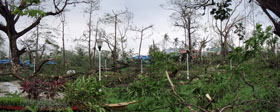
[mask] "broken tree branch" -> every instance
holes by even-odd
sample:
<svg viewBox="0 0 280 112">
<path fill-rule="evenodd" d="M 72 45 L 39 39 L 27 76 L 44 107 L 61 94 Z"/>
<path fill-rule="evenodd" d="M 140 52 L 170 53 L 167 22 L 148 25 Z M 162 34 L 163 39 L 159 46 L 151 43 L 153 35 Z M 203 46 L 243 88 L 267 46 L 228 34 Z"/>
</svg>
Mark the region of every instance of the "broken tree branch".
<svg viewBox="0 0 280 112">
<path fill-rule="evenodd" d="M 188 107 L 188 109 L 192 112 L 196 112 L 190 107 L 192 106 L 199 109 L 204 112 L 206 112 L 208 111 L 198 106 L 186 103 L 186 101 L 180 96 L 178 94 L 176 91 L 176 90 L 175 86 L 171 80 L 167 71 L 166 70 L 166 75 L 170 85 L 171 85 L 172 90 L 176 97 L 178 97 L 182 104 Z"/>
<path fill-rule="evenodd" d="M 50 59 L 43 60 L 39 66 L 36 70 L 34 74 L 35 77 L 36 75 L 41 69 L 43 65 L 49 61 L 54 60 L 54 58 L 48 58 Z"/>
</svg>

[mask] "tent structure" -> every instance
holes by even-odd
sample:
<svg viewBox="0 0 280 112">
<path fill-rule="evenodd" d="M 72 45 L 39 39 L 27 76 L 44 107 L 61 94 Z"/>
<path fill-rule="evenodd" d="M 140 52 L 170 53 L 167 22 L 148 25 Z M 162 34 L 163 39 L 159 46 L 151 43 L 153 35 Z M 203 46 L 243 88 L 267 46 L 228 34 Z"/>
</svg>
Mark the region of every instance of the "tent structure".
<svg viewBox="0 0 280 112">
<path fill-rule="evenodd" d="M 10 60 L 0 60 L 0 64 L 9 64 L 10 62 Z"/>
<path fill-rule="evenodd" d="M 0 60 L 0 64 L 10 64 L 12 62 L 9 60 Z M 23 65 L 23 61 L 21 59 L 20 61 L 20 65 Z"/>
<path fill-rule="evenodd" d="M 141 55 L 140 54 L 140 59 L 145 60 L 149 60 L 151 58 L 149 56 Z M 133 56 L 135 57 L 131 57 L 134 59 L 139 59 L 139 56 Z"/>
</svg>

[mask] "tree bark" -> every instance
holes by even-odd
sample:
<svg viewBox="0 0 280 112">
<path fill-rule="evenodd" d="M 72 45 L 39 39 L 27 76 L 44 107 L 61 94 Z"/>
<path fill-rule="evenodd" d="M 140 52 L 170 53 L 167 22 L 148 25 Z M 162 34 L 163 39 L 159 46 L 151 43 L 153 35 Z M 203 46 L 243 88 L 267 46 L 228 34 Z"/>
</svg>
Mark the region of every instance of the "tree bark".
<svg viewBox="0 0 280 112">
<path fill-rule="evenodd" d="M 273 18 L 269 12 L 268 13 L 267 9 L 274 13 L 279 19 L 280 17 L 280 12 L 279 8 L 280 6 L 280 2 L 277 0 L 256 0 L 259 4 L 262 9 L 272 22 L 273 23 L 275 28 L 274 33 L 279 36 L 280 36 L 280 23 L 277 19 Z"/>
<path fill-rule="evenodd" d="M 89 13 L 89 19 L 88 28 L 89 32 L 88 30 L 88 37 L 89 35 L 88 39 L 89 37 L 88 41 L 88 45 L 89 59 L 89 68 L 91 71 L 92 67 L 91 52 L 91 36 L 92 28 L 91 30 L 92 23 L 92 19 L 91 21 L 92 17 L 92 12 L 94 11 L 90 10 Z M 93 6 L 91 5 L 93 4 L 90 4 L 90 8 L 91 10 Z"/>
<path fill-rule="evenodd" d="M 192 58 L 190 58 L 191 55 L 192 57 L 192 46 L 191 33 L 191 17 L 189 16 L 187 17 L 188 23 L 188 27 L 187 28 L 188 32 L 189 46 L 189 53 L 190 51 L 189 58 L 191 62 Z"/>
<path fill-rule="evenodd" d="M 117 58 L 116 60 L 117 56 L 116 57 L 117 53 L 116 54 L 117 47 L 117 16 L 119 16 L 115 14 L 115 34 L 114 43 L 113 56 L 114 72 L 115 71 L 117 70 L 117 62 L 116 64 Z"/>
<path fill-rule="evenodd" d="M 34 62 L 34 66 L 37 67 L 38 64 L 35 64 L 39 62 L 39 52 L 38 54 L 39 46 L 39 24 L 36 28 L 36 53 L 35 51 L 36 55 L 36 62 Z"/>
<path fill-rule="evenodd" d="M 65 46 L 64 35 L 64 31 L 65 19 L 66 18 L 62 17 L 62 38 L 63 50 L 62 48 L 63 52 L 62 50 L 63 54 L 63 72 L 66 73 L 66 63 L 65 50 Z"/>
<path fill-rule="evenodd" d="M 141 32 L 140 41 L 139 48 L 138 61 L 138 70 L 141 71 L 141 49 L 143 36 L 143 29 Z"/>
<path fill-rule="evenodd" d="M 141 56 L 140 58 L 141 54 L 141 48 L 144 34 L 144 31 L 148 29 L 153 27 L 153 25 L 150 25 L 150 26 L 140 29 L 131 29 L 134 31 L 140 32 L 140 39 L 139 50 L 138 54 L 139 52 L 138 57 L 138 70 L 141 71 L 140 68 L 141 70 Z"/>
<path fill-rule="evenodd" d="M 20 72 L 20 56 L 21 54 L 17 47 L 16 40 L 17 39 L 12 39 L 15 37 L 11 36 L 13 37 L 9 37 L 11 38 L 10 41 L 11 56 L 12 60 L 11 58 L 12 62 L 12 71 L 13 73 L 17 73 Z"/>
<path fill-rule="evenodd" d="M 61 8 L 60 9 L 57 5 L 59 4 L 54 3 L 55 9 L 56 9 L 55 12 L 46 12 L 45 16 L 41 17 L 37 17 L 36 20 L 22 30 L 18 32 L 17 32 L 15 28 L 17 23 L 19 19 L 22 15 L 18 14 L 14 14 L 11 7 L 11 3 L 10 5 L 7 0 L 6 1 L 6 3 L 0 2 L 0 14 L 4 19 L 2 23 L 6 23 L 6 25 L 2 24 L 0 24 L 0 30 L 4 32 L 7 36 L 9 39 L 9 45 L 11 53 L 12 63 L 13 68 L 12 71 L 15 72 L 19 72 L 20 70 L 20 56 L 25 52 L 25 48 L 19 50 L 17 46 L 17 39 L 19 38 L 31 30 L 39 24 L 42 18 L 48 16 L 52 15 L 56 15 L 62 12 L 65 8 L 68 3 L 68 1 L 66 1 L 63 3 Z M 17 6 L 15 7 L 19 8 L 17 9 L 22 11 L 29 7 L 33 6 L 33 2 L 29 3 L 27 3 L 24 1 L 23 1 Z"/>
<path fill-rule="evenodd" d="M 94 67 L 95 61 L 95 57 L 96 49 L 97 39 L 98 33 L 98 29 L 99 19 L 96 24 L 97 24 L 96 27 L 95 41 L 94 43 L 93 52 L 92 64 Z"/>
</svg>

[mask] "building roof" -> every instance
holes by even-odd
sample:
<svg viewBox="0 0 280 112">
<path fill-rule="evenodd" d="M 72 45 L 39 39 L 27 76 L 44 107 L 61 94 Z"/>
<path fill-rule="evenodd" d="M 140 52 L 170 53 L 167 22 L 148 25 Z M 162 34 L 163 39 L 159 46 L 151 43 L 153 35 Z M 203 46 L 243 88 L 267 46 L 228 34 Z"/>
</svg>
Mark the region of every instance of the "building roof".
<svg viewBox="0 0 280 112">
<path fill-rule="evenodd" d="M 221 52 L 222 51 L 221 47 L 214 47 L 216 48 L 211 48 L 206 51 L 208 52 Z M 227 50 L 230 51 L 233 49 L 231 47 L 227 47 Z"/>
<path fill-rule="evenodd" d="M 149 60 L 151 58 L 149 56 L 141 55 L 140 54 L 140 58 L 144 60 Z M 133 56 L 135 57 L 131 57 L 134 59 L 139 59 L 139 56 Z"/>
<path fill-rule="evenodd" d="M 182 54 L 185 53 L 189 50 L 185 49 L 183 50 L 181 50 L 178 52 Z M 192 52 L 195 53 L 199 53 L 199 51 L 194 49 L 192 49 Z"/>
</svg>

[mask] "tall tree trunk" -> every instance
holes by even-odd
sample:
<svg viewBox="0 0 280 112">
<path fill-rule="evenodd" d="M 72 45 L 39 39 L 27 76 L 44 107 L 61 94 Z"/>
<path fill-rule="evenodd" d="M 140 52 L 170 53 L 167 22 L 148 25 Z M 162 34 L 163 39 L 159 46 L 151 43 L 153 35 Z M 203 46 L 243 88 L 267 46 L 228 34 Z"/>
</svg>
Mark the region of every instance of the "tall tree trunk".
<svg viewBox="0 0 280 112">
<path fill-rule="evenodd" d="M 227 37 L 224 37 L 223 48 L 223 54 L 224 60 L 226 60 L 227 52 Z"/>
<path fill-rule="evenodd" d="M 187 47 L 187 28 L 185 26 L 184 31 L 185 42 L 184 46 L 186 50 Z"/>
<path fill-rule="evenodd" d="M 117 53 L 116 54 L 117 46 L 117 15 L 115 15 L 115 36 L 114 41 L 115 39 L 114 44 L 114 49 L 113 53 L 114 51 L 113 56 L 114 70 L 115 72 L 117 69 L 117 64 L 116 63 L 117 59 L 116 61 L 117 55 L 116 57 Z"/>
<path fill-rule="evenodd" d="M 189 57 L 192 56 L 192 46 L 191 33 L 191 18 L 189 15 L 187 19 L 188 19 L 188 27 L 187 28 L 188 32 L 189 46 L 189 53 L 190 51 Z M 189 58 L 191 62 L 191 60 L 193 59 Z"/>
<path fill-rule="evenodd" d="M 12 62 L 12 72 L 15 73 L 16 73 L 20 71 L 20 56 L 21 54 L 17 47 L 16 40 L 17 39 L 12 39 L 16 37 L 13 36 L 9 38 L 10 40 L 11 57 L 12 59 L 11 58 Z"/>
<path fill-rule="evenodd" d="M 202 59 L 202 50 L 204 45 L 202 45 L 204 44 L 200 45 L 199 52 L 199 57 L 201 61 Z"/>
<path fill-rule="evenodd" d="M 66 73 L 66 62 L 65 51 L 65 47 L 64 34 L 64 30 L 65 20 L 62 20 L 62 36 L 63 50 L 62 48 L 63 52 L 63 72 Z"/>
<path fill-rule="evenodd" d="M 28 46 L 27 50 L 28 48 L 28 55 L 30 63 L 31 65 L 32 61 L 32 53 L 30 48 Z"/>
<path fill-rule="evenodd" d="M 91 28 L 92 24 L 91 26 L 92 22 L 92 19 L 91 21 L 92 16 L 92 12 L 91 9 L 89 13 L 89 17 L 88 30 L 89 30 L 88 33 L 89 36 L 88 39 L 89 37 L 88 41 L 88 45 L 89 59 L 89 69 L 92 69 L 92 65 L 91 54 L 91 35 L 92 29 Z M 92 5 L 91 3 L 91 7 L 92 9 Z"/>
<path fill-rule="evenodd" d="M 154 54 L 156 51 L 156 50 L 155 46 L 156 48 L 155 43 L 153 39 L 153 49 L 152 50 Z"/>
<path fill-rule="evenodd" d="M 140 29 L 136 30 L 138 29 L 133 30 L 141 33 L 140 36 L 140 42 L 139 46 L 138 59 L 138 70 L 142 69 L 141 68 L 141 56 L 140 58 L 141 54 L 141 48 L 144 34 L 144 31 L 148 29 L 153 27 L 153 25 L 150 25 L 150 26 Z"/>
<path fill-rule="evenodd" d="M 125 37 L 122 37 L 121 42 L 122 55 L 122 59 L 123 58 L 127 57 L 125 55 L 124 46 L 124 42 L 123 38 Z"/>
<path fill-rule="evenodd" d="M 36 30 L 36 52 L 35 50 L 36 56 L 35 54 L 36 58 L 36 62 L 34 62 L 34 66 L 36 67 L 39 65 L 37 64 L 39 61 L 39 52 L 38 54 L 39 46 L 39 25 L 37 25 Z"/>
<path fill-rule="evenodd" d="M 60 8 L 55 0 L 54 2 L 53 0 L 53 4 L 56 10 L 54 12 L 50 11 L 44 11 L 42 12 L 46 12 L 44 16 L 41 16 L 37 17 L 35 21 L 30 24 L 30 25 L 23 28 L 23 30 L 19 31 L 16 30 L 16 25 L 20 17 L 24 16 L 23 15 L 16 13 L 15 14 L 13 10 L 14 8 L 12 7 L 18 7 L 16 8 L 20 11 L 23 11 L 31 7 L 34 8 L 36 8 L 36 6 L 34 6 L 34 1 L 26 3 L 27 2 L 22 2 L 18 4 L 14 4 L 8 0 L 5 0 L 5 3 L 1 1 L 0 4 L 1 8 L 0 9 L 1 17 L 3 18 L 1 21 L 1 23 L 7 23 L 5 24 L 0 24 L 0 30 L 4 32 L 7 36 L 9 39 L 10 45 L 9 45 L 11 52 L 11 57 L 13 69 L 13 72 L 17 72 L 20 71 L 20 56 L 25 52 L 25 48 L 24 48 L 20 50 L 17 47 L 17 39 L 21 37 L 25 34 L 31 30 L 39 24 L 42 18 L 49 16 L 54 16 L 60 14 L 64 10 L 68 3 L 68 1 L 66 1 L 61 5 L 59 6 L 63 6 Z M 15 76 L 18 78 L 20 77 Z"/>
<path fill-rule="evenodd" d="M 220 52 L 222 55 L 225 61 L 226 57 L 225 59 L 226 55 L 226 50 L 225 46 L 226 42 L 225 44 L 226 40 L 226 36 L 225 38 L 223 34 L 224 31 L 222 31 L 223 27 L 222 22 L 223 22 L 221 19 L 220 24 L 221 33 L 220 31 L 220 37 L 221 41 L 220 39 L 221 48 L 221 52 Z"/>
<path fill-rule="evenodd" d="M 141 34 L 139 48 L 138 61 L 138 70 L 141 71 L 141 56 L 140 58 L 141 54 L 141 49 L 143 36 L 143 31 L 141 31 Z"/>
<path fill-rule="evenodd" d="M 95 41 L 94 43 L 93 52 L 92 64 L 94 67 L 95 62 L 95 58 L 96 54 L 95 56 L 96 52 L 96 46 L 98 33 L 98 29 L 99 19 L 96 24 L 97 24 L 96 27 Z"/>
</svg>

